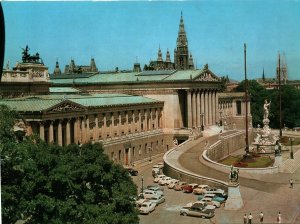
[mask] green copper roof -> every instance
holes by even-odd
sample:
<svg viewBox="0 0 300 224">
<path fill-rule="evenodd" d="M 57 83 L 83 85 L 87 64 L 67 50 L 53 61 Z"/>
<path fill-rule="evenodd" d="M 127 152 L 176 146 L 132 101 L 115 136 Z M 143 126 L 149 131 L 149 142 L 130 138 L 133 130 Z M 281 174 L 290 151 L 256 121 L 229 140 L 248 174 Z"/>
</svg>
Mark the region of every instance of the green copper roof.
<svg viewBox="0 0 300 224">
<path fill-rule="evenodd" d="M 80 90 L 70 87 L 50 87 L 49 89 L 50 93 L 78 93 L 79 91 Z"/>
<path fill-rule="evenodd" d="M 204 71 L 202 70 L 181 70 L 183 71 L 178 71 L 169 76 L 165 79 L 163 79 L 167 81 L 171 80 L 173 81 L 186 80 L 191 80 L 198 76 L 199 75 Z"/>
<path fill-rule="evenodd" d="M 104 107 L 133 104 L 157 103 L 162 101 L 160 101 L 140 96 L 134 96 L 123 94 L 76 94 L 70 95 L 54 94 L 52 95 L 42 95 L 27 97 L 18 98 L 10 99 L 4 99 L 0 100 L 0 104 L 4 104 L 18 111 L 29 112 L 46 110 L 52 107 L 65 101 L 72 102 L 80 105 L 84 107 Z"/>
<path fill-rule="evenodd" d="M 57 84 L 97 84 L 120 83 L 126 83 L 149 82 L 154 82 L 173 81 L 188 80 L 193 79 L 199 75 L 204 71 L 202 70 L 187 70 L 183 71 L 167 70 L 164 71 L 144 71 L 139 73 L 137 72 L 131 72 L 109 73 L 102 73 L 93 75 L 89 77 L 83 78 L 79 76 L 76 79 L 74 75 L 73 77 L 68 79 L 66 76 L 60 79 L 56 75 L 55 79 L 51 79 L 54 85 Z"/>
</svg>

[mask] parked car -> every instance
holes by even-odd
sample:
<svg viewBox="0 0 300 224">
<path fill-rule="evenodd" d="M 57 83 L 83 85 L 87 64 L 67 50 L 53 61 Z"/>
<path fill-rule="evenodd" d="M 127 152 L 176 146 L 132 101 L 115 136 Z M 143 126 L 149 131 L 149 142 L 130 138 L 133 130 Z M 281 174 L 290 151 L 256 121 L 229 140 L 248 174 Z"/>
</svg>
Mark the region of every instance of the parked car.
<svg viewBox="0 0 300 224">
<path fill-rule="evenodd" d="M 165 202 L 165 197 L 162 195 L 155 195 L 153 196 L 148 200 L 156 204 L 156 206 L 164 202 Z"/>
<path fill-rule="evenodd" d="M 196 206 L 202 207 L 203 207 L 203 208 L 207 206 L 207 203 L 206 203 L 202 201 L 198 201 L 194 202 L 191 202 L 187 204 L 184 206 L 182 207 L 185 208 L 189 208 L 193 206 L 195 204 L 199 204 Z"/>
<path fill-rule="evenodd" d="M 154 165 L 152 168 L 152 175 L 154 178 L 161 173 L 160 167 L 158 165 Z"/>
<path fill-rule="evenodd" d="M 136 201 L 135 202 L 137 207 L 139 207 L 145 202 L 149 200 L 147 199 L 146 199 L 142 193 L 140 194 L 139 195 Z"/>
<path fill-rule="evenodd" d="M 188 185 L 184 185 L 183 187 L 182 185 L 182 189 L 184 193 L 192 193 L 193 191 L 193 190 L 192 186 Z"/>
<path fill-rule="evenodd" d="M 163 193 L 164 189 L 164 188 L 158 185 L 148 185 L 146 188 L 146 189 L 154 191 L 162 191 Z"/>
<path fill-rule="evenodd" d="M 220 202 L 221 203 L 225 202 L 226 199 L 223 197 L 216 196 L 215 194 L 214 194 L 207 193 L 203 195 L 200 195 L 196 198 L 199 200 L 204 199 L 202 198 L 208 197 L 212 199 L 214 201 Z"/>
<path fill-rule="evenodd" d="M 179 191 L 181 191 L 183 186 L 187 185 L 187 183 L 185 182 L 179 182 L 174 186 L 174 190 Z"/>
<path fill-rule="evenodd" d="M 188 185 L 190 186 L 194 189 L 199 185 L 195 183 L 192 183 Z"/>
<path fill-rule="evenodd" d="M 164 163 L 162 162 L 160 162 L 156 165 L 161 169 L 164 167 Z"/>
<path fill-rule="evenodd" d="M 171 179 L 168 185 L 168 188 L 171 189 L 173 189 L 176 184 L 179 183 L 179 180 L 173 179 L 172 181 Z"/>
<path fill-rule="evenodd" d="M 154 191 L 150 190 L 146 190 L 142 193 L 143 195 L 146 199 L 150 199 L 152 196 L 157 195 L 163 195 L 163 192 L 161 191 Z"/>
<path fill-rule="evenodd" d="M 142 203 L 139 209 L 140 214 L 148 214 L 153 211 L 155 210 L 156 204 L 152 202 L 149 201 L 145 201 L 147 202 Z"/>
<path fill-rule="evenodd" d="M 194 216 L 204 218 L 212 218 L 214 215 L 214 211 L 213 209 L 205 208 L 204 209 L 200 206 L 196 205 L 191 206 L 193 207 L 187 208 L 182 208 L 180 211 L 180 215 L 182 215 L 186 216 L 186 215 L 190 216 Z"/>
<path fill-rule="evenodd" d="M 208 204 L 208 205 L 212 205 L 218 208 L 219 208 L 221 204 L 220 203 L 220 202 L 212 200 L 212 198 L 206 197 L 205 197 L 202 199 L 200 200 L 202 201 Z"/>
<path fill-rule="evenodd" d="M 207 185 L 198 185 L 193 191 L 194 194 L 202 194 L 206 193 L 206 190 L 210 187 Z"/>
<path fill-rule="evenodd" d="M 165 175 L 161 174 L 162 175 L 158 175 L 154 178 L 154 182 L 157 183 L 158 183 L 161 178 L 165 177 Z"/>
<path fill-rule="evenodd" d="M 125 169 L 129 172 L 130 176 L 137 176 L 138 175 L 138 171 L 132 168 L 127 168 Z"/>
<path fill-rule="evenodd" d="M 167 184 L 167 182 L 171 180 L 173 178 L 169 177 L 165 177 L 165 178 L 160 179 L 158 183 L 160 183 L 158 184 L 163 186 Z"/>
</svg>

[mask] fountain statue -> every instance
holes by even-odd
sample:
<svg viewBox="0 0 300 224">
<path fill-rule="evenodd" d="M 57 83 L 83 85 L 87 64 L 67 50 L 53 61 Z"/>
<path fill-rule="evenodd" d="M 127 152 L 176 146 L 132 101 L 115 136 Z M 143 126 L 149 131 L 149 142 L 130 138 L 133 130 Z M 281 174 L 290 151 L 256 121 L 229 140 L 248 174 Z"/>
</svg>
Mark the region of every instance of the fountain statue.
<svg viewBox="0 0 300 224">
<path fill-rule="evenodd" d="M 268 146 L 274 146 L 276 142 L 279 138 L 273 134 L 272 135 L 271 130 L 269 126 L 270 121 L 269 118 L 269 114 L 271 102 L 270 100 L 268 103 L 267 98 L 264 103 L 263 109 L 264 109 L 263 123 L 264 125 L 262 130 L 258 124 L 257 133 L 257 135 L 254 141 L 253 145 L 256 145 L 257 147 L 257 151 L 260 152 L 265 152 L 265 148 Z"/>
</svg>

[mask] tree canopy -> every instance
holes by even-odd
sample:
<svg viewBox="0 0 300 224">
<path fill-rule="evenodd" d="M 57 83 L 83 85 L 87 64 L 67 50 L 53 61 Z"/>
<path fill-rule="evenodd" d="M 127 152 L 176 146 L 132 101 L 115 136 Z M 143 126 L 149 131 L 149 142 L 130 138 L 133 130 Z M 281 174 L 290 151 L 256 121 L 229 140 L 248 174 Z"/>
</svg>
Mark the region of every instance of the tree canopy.
<svg viewBox="0 0 300 224">
<path fill-rule="evenodd" d="M 34 136 L 29 137 L 18 143 L 14 140 L 10 141 L 2 141 L 8 138 L 15 139 L 12 132 L 7 133 L 7 132 L 0 132 L 0 138 L 2 187 L 2 219 L 3 223 L 14 223 L 19 219 L 25 220 L 29 223 L 104 223 L 112 224 L 116 223 L 138 223 L 138 217 L 133 198 L 137 193 L 137 188 L 125 169 L 119 165 L 113 164 L 105 154 L 100 144 L 86 144 L 81 147 L 77 145 L 70 145 L 64 148 L 57 145 L 47 144 Z M 9 111 L 9 108 L 1 107 L 1 118 L 0 123 L 1 127 L 5 126 L 9 130 L 13 129 L 11 127 L 14 113 L 6 113 L 13 116 L 8 119 L 4 115 L 3 111 Z"/>
<path fill-rule="evenodd" d="M 263 118 L 263 105 L 265 99 L 271 100 L 270 111 L 269 120 L 270 118 L 270 128 L 279 128 L 280 123 L 279 122 L 279 91 L 276 89 L 271 90 L 267 90 L 256 81 L 254 80 L 249 80 L 248 83 L 249 89 L 248 87 L 250 97 L 252 118 L 253 126 L 255 127 L 259 124 L 263 126 L 262 122 Z M 292 86 L 286 85 L 282 85 L 282 125 L 291 128 L 300 126 L 300 90 L 299 90 Z M 239 85 L 234 91 L 244 91 L 244 80 Z"/>
</svg>

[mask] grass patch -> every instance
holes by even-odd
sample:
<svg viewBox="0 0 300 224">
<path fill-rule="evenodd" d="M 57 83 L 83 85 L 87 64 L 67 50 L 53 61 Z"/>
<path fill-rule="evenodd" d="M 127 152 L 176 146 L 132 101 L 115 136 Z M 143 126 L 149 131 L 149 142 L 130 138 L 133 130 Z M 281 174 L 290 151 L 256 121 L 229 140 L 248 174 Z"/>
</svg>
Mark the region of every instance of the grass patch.
<svg viewBox="0 0 300 224">
<path fill-rule="evenodd" d="M 237 167 L 241 167 L 240 164 L 244 166 L 242 167 L 253 168 L 263 168 L 268 167 L 274 163 L 274 159 L 272 159 L 268 156 L 253 157 L 253 161 L 249 162 L 246 162 L 242 161 L 242 156 L 230 156 L 226 158 L 220 161 L 218 161 L 222 164 L 230 166 L 232 165 Z M 243 164 L 247 164 L 246 166 Z"/>
</svg>

